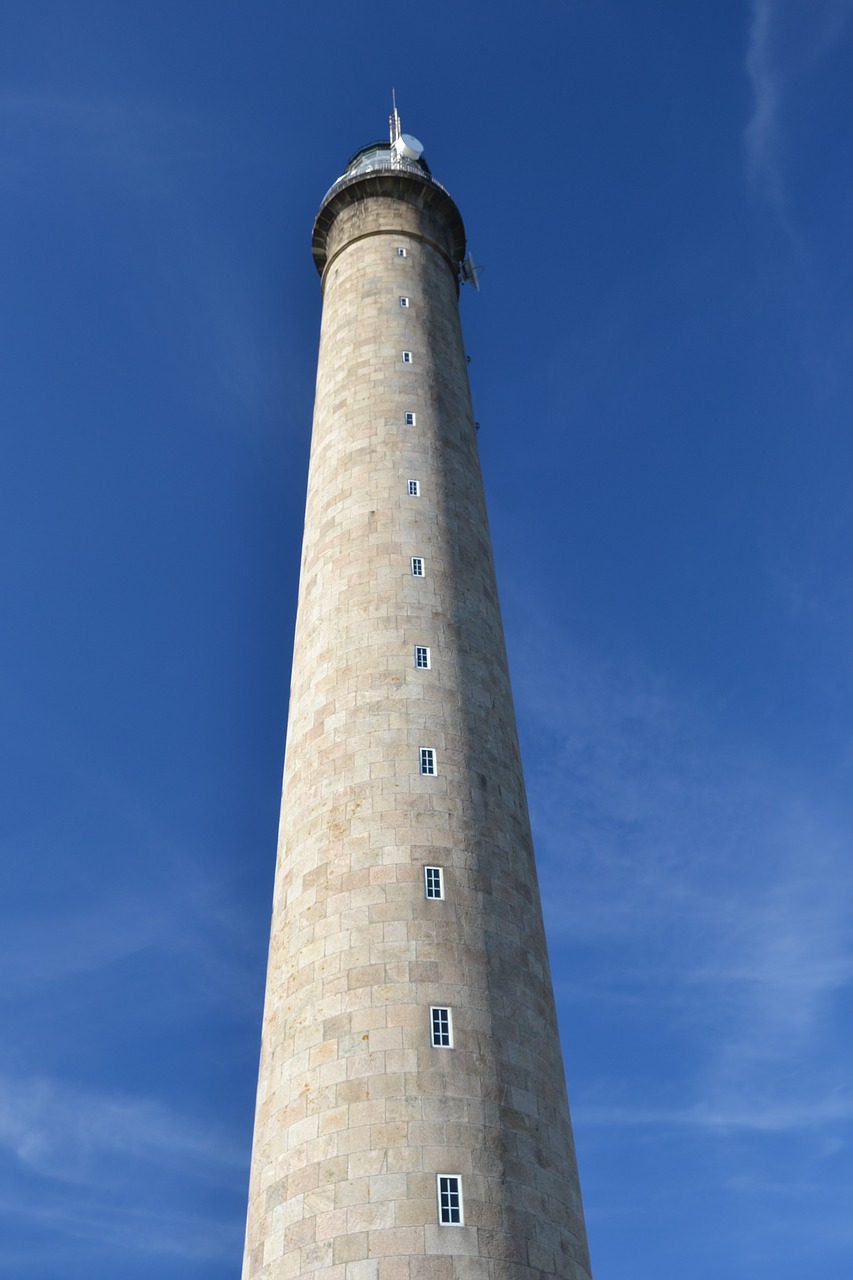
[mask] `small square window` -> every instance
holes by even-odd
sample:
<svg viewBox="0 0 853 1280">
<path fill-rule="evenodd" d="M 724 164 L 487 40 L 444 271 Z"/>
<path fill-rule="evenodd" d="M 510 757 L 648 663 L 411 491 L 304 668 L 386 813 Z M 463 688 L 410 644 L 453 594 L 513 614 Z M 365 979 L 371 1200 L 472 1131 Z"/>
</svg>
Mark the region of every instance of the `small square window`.
<svg viewBox="0 0 853 1280">
<path fill-rule="evenodd" d="M 412 576 L 425 576 L 424 569 L 424 560 L 419 557 L 411 557 L 411 570 Z"/>
<path fill-rule="evenodd" d="M 433 1047 L 452 1047 L 450 1009 L 445 1007 L 430 1007 L 431 1042 Z"/>
<path fill-rule="evenodd" d="M 444 898 L 443 887 L 443 875 L 442 868 L 433 866 L 425 866 L 424 871 L 425 895 L 426 899 L 436 899 L 440 900 Z"/>
<path fill-rule="evenodd" d="M 410 307 L 409 300 L 408 296 L 400 296 L 399 301 L 401 307 L 406 308 Z"/>
<path fill-rule="evenodd" d="M 415 663 L 416 668 L 425 669 L 430 669 L 430 647 L 417 645 L 414 649 Z"/>
<path fill-rule="evenodd" d="M 407 252 L 406 248 L 402 247 L 397 247 L 396 253 L 398 257 L 404 258 L 407 256 Z"/>
<path fill-rule="evenodd" d="M 405 425 L 412 426 L 416 424 L 416 414 L 413 412 L 406 412 L 404 415 L 404 419 Z"/>
<path fill-rule="evenodd" d="M 437 1177 L 438 1209 L 439 1225 L 462 1225 L 463 1221 L 462 1210 L 462 1199 L 461 1178 L 457 1175 L 439 1175 Z"/>
<path fill-rule="evenodd" d="M 411 478 L 408 482 L 407 490 L 409 496 L 420 496 L 420 492 L 419 481 Z"/>
<path fill-rule="evenodd" d="M 420 762 L 420 774 L 427 775 L 433 776 L 437 773 L 435 749 L 431 748 L 422 747 L 419 752 Z"/>
<path fill-rule="evenodd" d="M 402 351 L 402 362 L 410 365 L 413 361 L 411 351 Z"/>
</svg>

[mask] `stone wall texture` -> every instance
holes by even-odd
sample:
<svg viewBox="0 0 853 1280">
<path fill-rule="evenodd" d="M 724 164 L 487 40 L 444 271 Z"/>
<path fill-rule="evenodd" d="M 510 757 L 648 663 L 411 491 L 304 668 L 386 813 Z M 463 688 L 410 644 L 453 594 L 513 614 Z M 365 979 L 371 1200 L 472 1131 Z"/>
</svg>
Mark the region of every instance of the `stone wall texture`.
<svg viewBox="0 0 853 1280">
<path fill-rule="evenodd" d="M 337 211 L 326 206 L 324 296 L 243 1280 L 533 1280 L 542 1276 L 588 1280 L 589 1266 L 559 1042 L 459 320 L 453 242 L 444 205 L 429 205 L 415 177 L 390 196 L 368 178 L 352 186 Z M 463 1224 L 438 1223 L 436 1181 L 438 1174 L 461 1176 Z M 430 1007 L 451 1009 L 453 1047 L 431 1046 Z M 429 901 L 424 894 L 424 865 L 443 867 L 445 897 Z M 419 772 L 421 747 L 435 750 L 436 775 Z M 414 666 L 417 645 L 430 648 L 429 669 Z M 412 576 L 411 557 L 423 558 L 424 576 Z"/>
</svg>

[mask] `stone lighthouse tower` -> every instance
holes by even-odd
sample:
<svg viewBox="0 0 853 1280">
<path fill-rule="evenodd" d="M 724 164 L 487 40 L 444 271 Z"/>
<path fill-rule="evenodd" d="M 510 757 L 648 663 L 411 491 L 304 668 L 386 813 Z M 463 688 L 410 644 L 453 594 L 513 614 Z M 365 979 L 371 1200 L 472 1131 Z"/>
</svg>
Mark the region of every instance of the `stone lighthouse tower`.
<svg viewBox="0 0 853 1280">
<path fill-rule="evenodd" d="M 314 227 L 313 253 L 322 281 L 323 309 L 251 1178 L 243 1280 L 589 1280 L 589 1266 L 560 1049 L 458 313 L 459 278 L 466 247 L 462 219 L 448 192 L 432 177 L 417 140 L 401 132 L 395 109 L 389 142 L 359 150 L 324 199 Z"/>
</svg>

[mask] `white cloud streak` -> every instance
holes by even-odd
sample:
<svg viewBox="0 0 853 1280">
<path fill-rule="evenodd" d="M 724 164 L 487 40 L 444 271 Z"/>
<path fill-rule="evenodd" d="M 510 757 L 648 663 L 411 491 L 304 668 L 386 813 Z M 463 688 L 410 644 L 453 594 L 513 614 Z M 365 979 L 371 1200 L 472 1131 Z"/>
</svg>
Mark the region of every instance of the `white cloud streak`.
<svg viewBox="0 0 853 1280">
<path fill-rule="evenodd" d="M 778 147 L 779 110 L 782 92 L 778 70 L 774 60 L 772 41 L 773 30 L 774 0 L 753 0 L 746 64 L 747 73 L 753 95 L 753 110 L 744 135 L 748 175 L 754 186 L 761 188 L 778 215 L 784 216 L 785 203 L 777 151 Z"/>
<path fill-rule="evenodd" d="M 751 0 L 749 29 L 745 67 L 752 94 L 752 112 L 743 134 L 747 174 L 753 189 L 766 200 L 783 229 L 796 241 L 797 237 L 789 213 L 783 163 L 785 143 L 783 132 L 783 108 L 791 83 L 805 73 L 813 70 L 821 58 L 840 36 L 853 11 L 851 0 L 809 0 L 808 4 L 792 4 L 791 0 Z"/>
<path fill-rule="evenodd" d="M 150 1209 L 129 1202 L 116 1207 L 102 1201 L 95 1203 L 64 1193 L 61 1198 L 43 1194 L 38 1203 L 23 1192 L 20 1197 L 0 1196 L 0 1218 L 9 1217 L 18 1228 L 25 1226 L 39 1233 L 40 1244 L 35 1255 L 31 1245 L 10 1245 L 8 1240 L 0 1242 L 0 1262 L 5 1274 L 21 1277 L 32 1274 L 33 1266 L 47 1268 L 54 1264 L 56 1275 L 66 1275 L 72 1257 L 90 1269 L 107 1256 L 109 1266 L 120 1251 L 135 1259 L 142 1255 L 168 1255 L 189 1261 L 215 1261 L 230 1259 L 238 1266 L 234 1242 L 239 1230 L 238 1225 L 219 1216 L 182 1213 L 163 1207 Z"/>
<path fill-rule="evenodd" d="M 0 1217 L 12 1225 L 8 1234 L 0 1233 L 0 1267 L 4 1274 L 29 1275 L 35 1258 L 24 1241 L 28 1235 L 40 1241 L 36 1260 L 40 1267 L 56 1262 L 56 1274 L 64 1274 L 72 1261 L 91 1264 L 124 1249 L 133 1259 L 148 1253 L 199 1261 L 233 1259 L 241 1225 L 217 1209 L 232 1200 L 245 1179 L 245 1150 L 234 1142 L 233 1135 L 208 1121 L 202 1124 L 150 1098 L 86 1091 L 51 1078 L 24 1078 L 7 1075 L 0 1078 Z"/>
<path fill-rule="evenodd" d="M 763 1133 L 781 1133 L 836 1125 L 853 1120 L 853 1096 L 849 1094 L 824 1097 L 813 1102 L 805 1101 L 801 1104 L 776 1105 L 772 1103 L 759 1108 L 749 1105 L 724 1107 L 701 1103 L 687 1108 L 672 1108 L 608 1107 L 589 1105 L 574 1109 L 575 1116 L 587 1125 L 626 1127 L 680 1128 L 729 1133 L 736 1131 Z"/>
<path fill-rule="evenodd" d="M 126 1170 L 134 1165 L 161 1166 L 170 1169 L 191 1167 L 195 1173 L 218 1180 L 245 1166 L 245 1152 L 228 1133 L 209 1125 L 199 1126 L 155 1100 L 115 1094 L 100 1095 L 79 1090 L 51 1079 L 24 1079 L 0 1076 L 0 1146 L 13 1153 L 22 1166 L 46 1178 L 85 1185 L 114 1184 L 117 1158 Z"/>
<path fill-rule="evenodd" d="M 853 945 L 849 929 L 853 898 L 846 815 L 833 812 L 810 788 L 811 779 L 794 777 L 769 756 L 723 735 L 698 701 L 639 671 L 623 672 L 540 630 L 538 638 L 528 637 L 513 677 L 533 752 L 527 751 L 530 796 L 552 948 L 557 951 L 558 1002 L 611 1004 L 640 1026 L 664 1028 L 679 1061 L 694 1064 L 670 1076 L 666 1105 L 656 1098 L 613 1106 L 602 1103 L 616 1081 L 600 1081 L 595 1096 L 575 1097 L 577 1118 L 588 1124 L 665 1124 L 709 1130 L 795 1131 L 853 1120 L 853 1097 L 846 1083 L 846 1058 L 837 1005 L 853 983 Z M 548 654 L 562 654 L 559 679 Z M 631 1092 L 630 1074 L 619 1086 Z"/>
</svg>

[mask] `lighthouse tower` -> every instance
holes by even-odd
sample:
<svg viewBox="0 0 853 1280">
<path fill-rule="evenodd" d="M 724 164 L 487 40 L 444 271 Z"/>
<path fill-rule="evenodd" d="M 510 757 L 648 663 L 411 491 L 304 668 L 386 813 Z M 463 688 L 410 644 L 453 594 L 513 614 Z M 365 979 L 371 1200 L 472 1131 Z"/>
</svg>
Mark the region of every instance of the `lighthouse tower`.
<svg viewBox="0 0 853 1280">
<path fill-rule="evenodd" d="M 462 219 L 448 192 L 432 177 L 417 139 L 401 132 L 395 108 L 390 139 L 360 149 L 321 202 L 312 248 L 322 283 L 322 319 L 250 1189 L 243 1280 L 589 1280 L 589 1265 L 558 1034 L 458 313 L 459 279 L 466 248 Z"/>
</svg>

